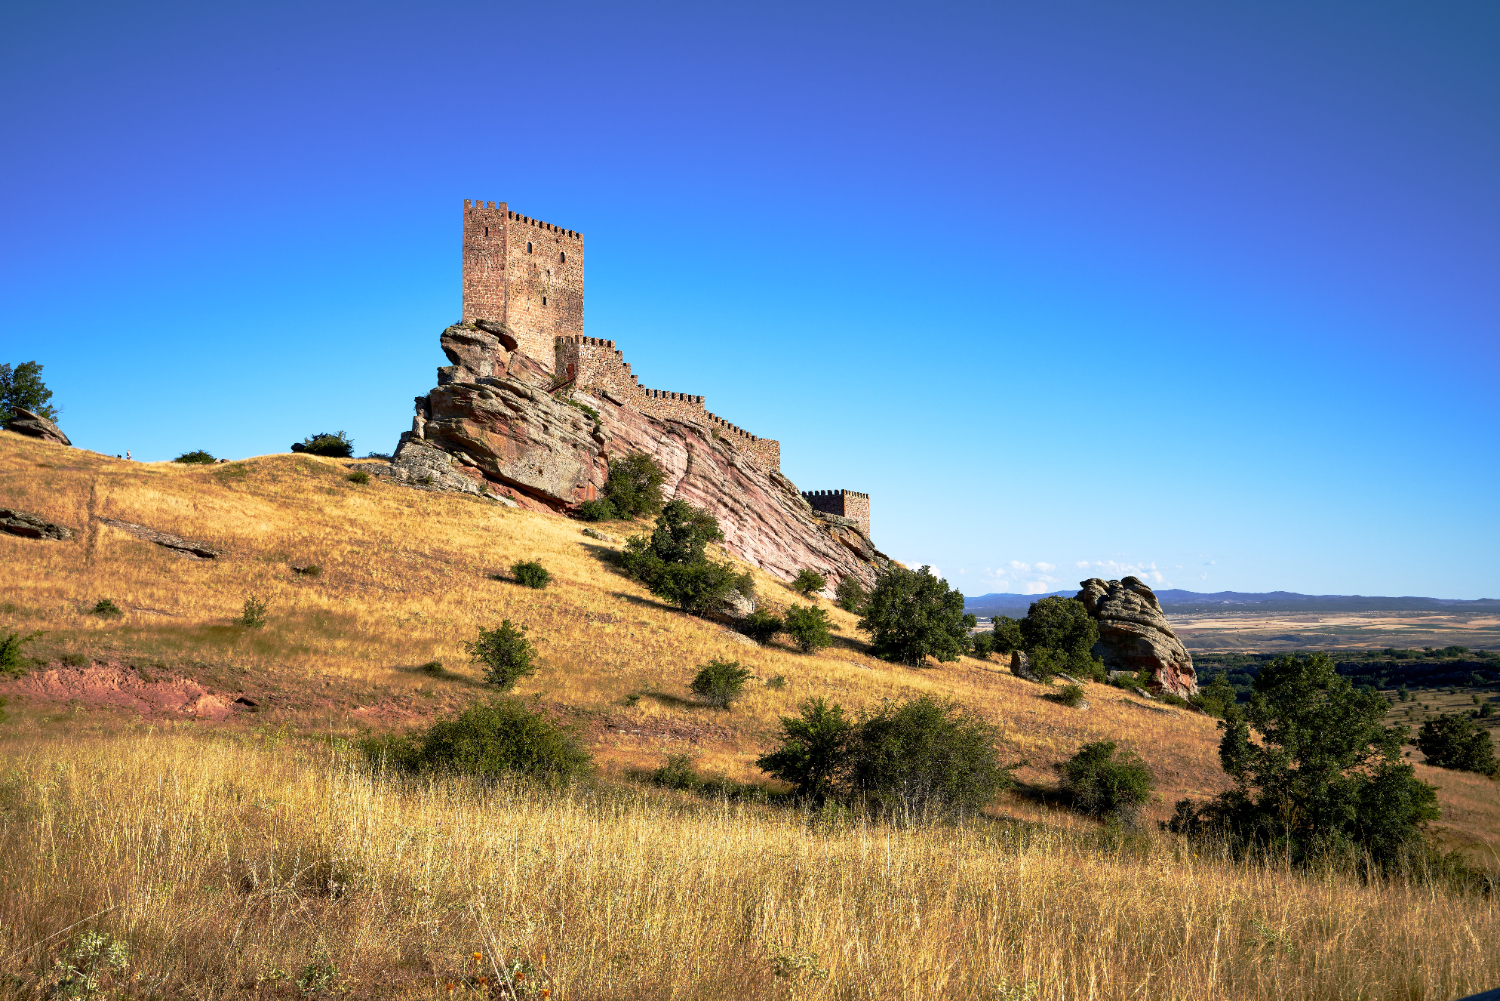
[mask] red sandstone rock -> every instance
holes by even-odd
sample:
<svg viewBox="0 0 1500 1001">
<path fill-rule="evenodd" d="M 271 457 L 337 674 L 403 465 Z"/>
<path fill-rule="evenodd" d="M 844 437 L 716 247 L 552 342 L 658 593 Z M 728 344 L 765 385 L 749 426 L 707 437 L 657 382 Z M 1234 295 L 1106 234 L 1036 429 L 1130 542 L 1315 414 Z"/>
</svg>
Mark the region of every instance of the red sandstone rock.
<svg viewBox="0 0 1500 1001">
<path fill-rule="evenodd" d="M 71 446 L 71 441 L 52 420 L 16 406 L 14 410 L 14 417 L 5 425 L 6 429 L 20 434 L 64 445 Z"/>
<path fill-rule="evenodd" d="M 1136 672 L 1144 667 L 1151 671 L 1155 689 L 1186 697 L 1197 694 L 1198 686 L 1191 656 L 1171 629 L 1153 591 L 1136 577 L 1128 576 L 1115 582 L 1094 578 L 1081 582 L 1081 590 L 1076 597 L 1099 623 L 1100 640 L 1094 649 L 1109 669 Z"/>
</svg>

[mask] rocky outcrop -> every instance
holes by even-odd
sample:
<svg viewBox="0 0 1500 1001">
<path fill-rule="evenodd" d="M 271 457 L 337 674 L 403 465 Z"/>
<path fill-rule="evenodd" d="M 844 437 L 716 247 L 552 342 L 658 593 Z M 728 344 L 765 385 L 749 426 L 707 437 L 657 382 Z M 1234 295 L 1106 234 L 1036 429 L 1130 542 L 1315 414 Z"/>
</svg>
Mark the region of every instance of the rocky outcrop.
<svg viewBox="0 0 1500 1001">
<path fill-rule="evenodd" d="M 99 518 L 100 522 L 162 547 L 176 554 L 187 558 L 204 560 L 217 558 L 223 551 L 202 542 L 186 539 L 141 525 L 108 518 Z"/>
<path fill-rule="evenodd" d="M 64 526 L 49 522 L 38 516 L 17 510 L 0 508 L 0 531 L 25 538 L 49 540 L 69 540 L 72 536 L 72 530 Z"/>
<path fill-rule="evenodd" d="M 19 407 L 15 407 L 13 418 L 4 425 L 6 429 L 24 435 L 68 446 L 72 445 L 71 441 L 52 420 Z"/>
<path fill-rule="evenodd" d="M 1010 655 L 1010 669 L 1013 675 L 1027 681 L 1043 683 L 1043 679 L 1031 668 L 1027 654 L 1021 650 L 1015 650 Z"/>
<path fill-rule="evenodd" d="M 691 417 L 659 417 L 645 414 L 608 394 L 558 388 L 547 370 L 518 350 L 502 325 L 488 324 L 447 328 L 440 341 L 451 364 L 439 370 L 439 385 L 418 401 L 412 431 L 402 436 L 392 464 L 396 477 L 467 492 L 498 494 L 534 510 L 571 514 L 584 502 L 599 497 L 608 474 L 608 458 L 641 451 L 652 456 L 665 472 L 664 494 L 706 509 L 718 517 L 728 551 L 778 577 L 787 580 L 809 567 L 837 579 L 852 575 L 868 588 L 877 569 L 888 562 L 851 519 L 816 515 L 795 485 L 777 471 L 766 471 L 737 439 Z"/>
<path fill-rule="evenodd" d="M 1100 639 L 1094 650 L 1108 669 L 1137 672 L 1144 668 L 1151 672 L 1153 689 L 1187 697 L 1197 693 L 1198 685 L 1191 657 L 1170 626 L 1152 589 L 1132 575 L 1117 581 L 1106 581 L 1094 578 L 1081 582 L 1081 590 L 1076 596 L 1098 623 Z"/>
</svg>

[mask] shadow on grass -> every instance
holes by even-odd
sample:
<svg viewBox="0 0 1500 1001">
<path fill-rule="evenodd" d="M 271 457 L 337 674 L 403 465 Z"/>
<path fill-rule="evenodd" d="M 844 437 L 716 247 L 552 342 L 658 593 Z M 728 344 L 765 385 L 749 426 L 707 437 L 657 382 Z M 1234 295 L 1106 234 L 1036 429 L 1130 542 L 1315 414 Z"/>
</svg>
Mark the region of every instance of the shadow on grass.
<svg viewBox="0 0 1500 1001">
<path fill-rule="evenodd" d="M 485 688 L 485 683 L 446 669 L 440 661 L 432 661 L 421 665 L 392 667 L 394 671 L 445 681 L 472 688 Z"/>
<path fill-rule="evenodd" d="M 664 705 L 676 708 L 695 709 L 712 709 L 713 707 L 706 703 L 652 690 L 640 690 L 637 694 L 642 697 L 649 697 Z"/>
</svg>

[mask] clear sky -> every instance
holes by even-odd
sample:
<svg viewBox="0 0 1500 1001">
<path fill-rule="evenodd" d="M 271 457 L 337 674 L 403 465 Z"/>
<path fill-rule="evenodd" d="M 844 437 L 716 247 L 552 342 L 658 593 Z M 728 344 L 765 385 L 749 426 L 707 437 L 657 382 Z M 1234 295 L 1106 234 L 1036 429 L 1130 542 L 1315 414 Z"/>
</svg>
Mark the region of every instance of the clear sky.
<svg viewBox="0 0 1500 1001">
<path fill-rule="evenodd" d="M 804 489 L 847 487 L 871 493 L 875 542 L 898 560 L 935 565 L 967 593 L 1050 590 L 1134 570 L 1163 587 L 1500 598 L 1500 391 L 1500 7 L 1493 3 L 1272 2 L 895 4 L 258 3 L 5 3 L 0 19 L 0 361 L 39 360 L 76 445 L 158 461 L 198 447 L 231 458 L 282 450 L 308 433 L 346 429 L 363 452 L 391 450 L 442 360 L 436 337 L 458 315 L 461 200 L 482 197 L 585 234 L 588 250 L 586 332 L 617 341 L 645 385 L 705 395 L 715 413 L 782 444 L 783 470 Z"/>
</svg>

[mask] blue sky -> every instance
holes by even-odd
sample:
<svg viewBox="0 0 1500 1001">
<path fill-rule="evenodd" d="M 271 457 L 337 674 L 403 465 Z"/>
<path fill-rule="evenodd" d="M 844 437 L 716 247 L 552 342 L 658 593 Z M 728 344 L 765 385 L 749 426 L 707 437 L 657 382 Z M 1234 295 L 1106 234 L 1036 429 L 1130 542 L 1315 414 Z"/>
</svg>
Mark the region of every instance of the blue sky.
<svg viewBox="0 0 1500 1001">
<path fill-rule="evenodd" d="M 1500 337 L 1500 9 L 1491 3 L 660 4 L 110 4 L 8 4 L 0 37 L 0 361 L 41 360 L 75 444 L 159 460 L 199 446 L 229 458 L 278 451 L 312 431 L 347 429 L 360 451 L 389 450 L 442 362 L 436 335 L 458 316 L 461 199 L 495 199 L 587 237 L 587 333 L 617 341 L 646 385 L 705 395 L 715 413 L 783 444 L 783 470 L 802 487 L 869 491 L 877 545 L 899 559 L 935 565 L 967 593 L 1055 590 L 1087 576 L 1139 572 L 1163 587 L 1500 598 L 1496 379 Z"/>
</svg>

